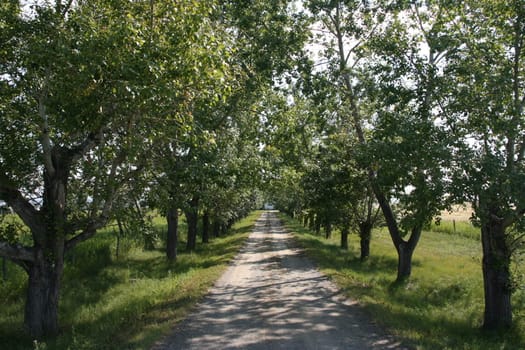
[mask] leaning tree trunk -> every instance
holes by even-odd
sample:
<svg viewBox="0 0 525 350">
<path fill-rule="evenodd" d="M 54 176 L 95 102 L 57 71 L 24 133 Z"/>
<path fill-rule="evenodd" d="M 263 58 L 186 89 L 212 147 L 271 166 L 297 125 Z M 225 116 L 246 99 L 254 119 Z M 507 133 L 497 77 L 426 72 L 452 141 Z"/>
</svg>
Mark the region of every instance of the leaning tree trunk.
<svg viewBox="0 0 525 350">
<path fill-rule="evenodd" d="M 166 249 L 167 259 L 171 261 L 176 261 L 177 257 L 178 230 L 178 209 L 173 207 L 168 210 L 167 215 L 167 227 L 168 225 Z"/>
<path fill-rule="evenodd" d="M 373 175 L 369 174 L 372 188 L 378 202 L 383 213 L 388 229 L 390 236 L 398 254 L 398 269 L 396 282 L 402 282 L 408 280 L 411 274 L 412 260 L 413 253 L 420 239 L 422 227 L 417 226 L 412 228 L 412 231 L 408 241 L 403 240 L 395 216 L 389 203 L 386 197 L 379 187 L 374 181 Z"/>
<path fill-rule="evenodd" d="M 511 301 L 512 285 L 510 269 L 511 251 L 508 245 L 505 234 L 505 229 L 501 220 L 491 218 L 486 224 L 482 225 L 481 231 L 483 251 L 483 262 L 482 264 L 485 302 L 483 329 L 492 330 L 503 328 L 509 328 L 512 324 L 512 312 Z"/>
</svg>

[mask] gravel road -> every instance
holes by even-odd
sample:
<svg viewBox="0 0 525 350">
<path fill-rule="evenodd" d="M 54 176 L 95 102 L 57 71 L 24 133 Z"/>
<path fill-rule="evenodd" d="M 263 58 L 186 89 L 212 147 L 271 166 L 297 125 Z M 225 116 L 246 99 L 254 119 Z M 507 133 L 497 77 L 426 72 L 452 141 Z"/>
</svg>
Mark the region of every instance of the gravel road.
<svg viewBox="0 0 525 350">
<path fill-rule="evenodd" d="M 357 304 L 344 298 L 333 284 L 317 270 L 313 263 L 305 257 L 292 238 L 284 229 L 274 211 L 265 211 L 258 220 L 252 233 L 240 253 L 203 301 L 196 307 L 195 312 L 177 326 L 173 333 L 155 345 L 152 350 L 212 349 L 216 350 L 229 349 L 267 350 L 274 349 L 299 350 L 314 349 L 404 349 L 402 345 L 370 321 Z"/>
</svg>

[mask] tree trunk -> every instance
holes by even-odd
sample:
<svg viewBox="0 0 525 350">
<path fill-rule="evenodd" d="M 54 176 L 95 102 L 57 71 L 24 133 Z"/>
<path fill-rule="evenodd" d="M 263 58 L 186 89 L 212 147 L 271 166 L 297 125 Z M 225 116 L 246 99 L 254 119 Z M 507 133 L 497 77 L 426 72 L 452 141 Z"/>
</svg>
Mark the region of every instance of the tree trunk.
<svg viewBox="0 0 525 350">
<path fill-rule="evenodd" d="M 210 224 L 209 213 L 206 211 L 203 216 L 202 219 L 202 242 L 204 243 L 208 243 L 209 241 L 209 228 Z"/>
<path fill-rule="evenodd" d="M 170 261 L 176 261 L 177 257 L 178 230 L 178 208 L 173 207 L 168 210 L 166 220 L 167 218 L 167 234 L 166 251 L 167 259 Z"/>
<path fill-rule="evenodd" d="M 330 221 L 327 221 L 325 225 L 325 239 L 327 239 L 331 238 L 332 232 L 332 226 Z"/>
<path fill-rule="evenodd" d="M 316 235 L 320 235 L 321 231 L 321 220 L 319 216 L 317 216 L 315 222 L 315 231 Z"/>
<path fill-rule="evenodd" d="M 421 231 L 420 229 L 418 234 L 416 233 L 418 239 L 412 240 L 417 237 L 413 234 L 412 234 L 409 241 L 407 242 L 404 241 L 399 244 L 397 248 L 398 256 L 398 266 L 397 277 L 396 282 L 403 282 L 409 279 L 411 274 L 412 262 L 413 253 L 417 244 Z"/>
<path fill-rule="evenodd" d="M 35 262 L 31 263 L 28 274 L 27 300 L 26 298 L 24 325 L 27 332 L 35 339 L 39 339 L 45 336 L 52 336 L 58 334 L 58 306 L 59 300 L 60 280 L 63 269 L 63 257 L 55 256 L 51 260 L 41 248 L 36 248 L 35 258 Z"/>
<path fill-rule="evenodd" d="M 360 260 L 363 261 L 367 260 L 369 258 L 370 254 L 370 238 L 361 238 L 360 241 Z"/>
<path fill-rule="evenodd" d="M 411 268 L 412 256 L 413 250 L 408 249 L 406 242 L 402 242 L 397 248 L 398 256 L 398 261 L 397 282 L 402 282 L 408 280 L 411 274 Z"/>
<path fill-rule="evenodd" d="M 315 228 L 315 215 L 314 213 L 310 213 L 309 216 L 308 225 L 310 226 L 308 226 L 310 230 L 314 230 Z"/>
<path fill-rule="evenodd" d="M 220 224 L 218 220 L 214 220 L 213 223 L 213 235 L 215 238 L 219 237 L 220 233 Z"/>
<path fill-rule="evenodd" d="M 407 280 L 411 274 L 411 266 L 413 253 L 419 241 L 421 234 L 421 227 L 414 227 L 408 241 L 404 241 L 399 230 L 395 216 L 389 203 L 384 194 L 379 187 L 374 181 L 373 175 L 369 174 L 372 188 L 374 193 L 383 213 L 389 232 L 390 236 L 398 254 L 398 269 L 396 282 L 402 282 Z"/>
<path fill-rule="evenodd" d="M 491 218 L 488 223 L 482 225 L 481 231 L 483 251 L 483 264 L 482 262 L 485 304 L 483 328 L 487 330 L 493 330 L 510 327 L 512 324 L 512 311 L 511 302 L 512 284 L 510 270 L 511 251 L 508 245 L 505 234 L 505 229 L 502 222 Z"/>
<path fill-rule="evenodd" d="M 341 248 L 347 250 L 348 250 L 348 244 L 349 226 L 346 224 L 343 225 L 341 232 Z"/>
<path fill-rule="evenodd" d="M 31 230 L 35 240 L 34 251 L 34 261 L 27 264 L 28 279 L 27 296 L 24 317 L 24 327 L 31 337 L 39 339 L 45 336 L 55 336 L 58 332 L 58 309 L 60 285 L 60 281 L 64 266 L 65 238 L 67 233 L 66 226 L 66 217 L 65 213 L 67 193 L 67 182 L 70 165 L 57 154 L 53 154 L 54 172 L 50 173 L 47 169 L 44 173 L 44 191 L 43 202 L 41 211 L 46 221 L 45 227 Z"/>
<path fill-rule="evenodd" d="M 188 251 L 192 251 L 196 249 L 196 245 L 198 229 L 197 230 L 198 224 L 198 205 L 199 199 L 195 197 L 190 201 L 190 208 L 184 212 L 187 220 L 188 229 L 187 234 L 187 244 L 186 248 Z"/>
<path fill-rule="evenodd" d="M 117 223 L 119 231 L 118 235 L 117 236 L 117 240 L 116 255 L 117 260 L 119 257 L 120 250 L 120 246 L 121 238 L 124 237 L 125 232 L 121 221 L 117 217 Z"/>
<path fill-rule="evenodd" d="M 188 251 L 192 251 L 196 249 L 197 231 L 198 218 L 197 214 L 190 211 L 185 213 L 188 227 L 187 236 L 187 243 L 186 248 Z"/>
<path fill-rule="evenodd" d="M 360 239 L 360 259 L 361 261 L 365 261 L 370 255 L 370 251 L 371 231 L 373 226 L 371 222 L 369 221 L 364 221 L 359 224 L 359 228 L 360 232 L 359 231 Z"/>
</svg>

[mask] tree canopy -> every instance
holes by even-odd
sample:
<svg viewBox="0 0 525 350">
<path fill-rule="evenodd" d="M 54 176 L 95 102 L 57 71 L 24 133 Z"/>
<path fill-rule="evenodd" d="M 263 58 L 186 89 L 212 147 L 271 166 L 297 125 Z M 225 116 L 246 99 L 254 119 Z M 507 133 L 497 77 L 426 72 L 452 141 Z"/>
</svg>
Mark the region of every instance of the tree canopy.
<svg viewBox="0 0 525 350">
<path fill-rule="evenodd" d="M 510 270 L 511 258 L 525 230 L 525 96 L 523 48 L 525 40 L 525 8 L 520 0 L 505 1 L 336 1 L 228 0 L 140 1 L 118 0 L 46 1 L 28 5 L 21 1 L 7 0 L 0 3 L 0 203 L 10 207 L 21 220 L 20 227 L 0 236 L 0 255 L 21 266 L 29 274 L 24 326 L 34 338 L 58 332 L 58 305 L 65 254 L 94 235 L 133 203 L 142 202 L 166 217 L 168 229 L 167 258 L 176 261 L 179 212 L 184 213 L 188 224 L 187 249 L 196 249 L 198 218 L 203 218 L 203 243 L 208 242 L 210 224 L 216 234 L 262 202 L 262 197 L 319 231 L 324 226 L 327 237 L 335 227 L 345 236 L 353 229 L 362 237 L 362 259 L 369 255 L 370 232 L 378 219 L 386 225 L 398 256 L 397 282 L 410 278 L 412 257 L 425 228 L 452 204 L 473 204 L 473 222 L 479 226 L 482 244 L 485 300 L 484 326 L 488 329 L 511 326 L 513 281 Z"/>
</svg>

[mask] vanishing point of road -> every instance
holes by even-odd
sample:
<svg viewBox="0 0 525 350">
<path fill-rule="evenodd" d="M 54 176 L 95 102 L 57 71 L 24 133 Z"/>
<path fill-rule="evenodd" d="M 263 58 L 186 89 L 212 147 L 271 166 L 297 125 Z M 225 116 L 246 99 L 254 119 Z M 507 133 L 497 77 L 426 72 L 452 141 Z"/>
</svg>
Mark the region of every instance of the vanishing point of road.
<svg viewBox="0 0 525 350">
<path fill-rule="evenodd" d="M 404 349 L 405 347 L 372 322 L 363 312 L 357 304 L 345 298 L 332 282 L 322 275 L 315 266 L 296 245 L 291 235 L 283 228 L 274 211 L 266 211 L 260 217 L 241 251 L 224 274 L 210 291 L 208 295 L 195 309 L 194 313 L 178 325 L 172 334 L 156 344 L 152 350 L 212 350 L 235 349 L 260 350 L 282 349 L 291 350 L 326 349 Z"/>
</svg>

